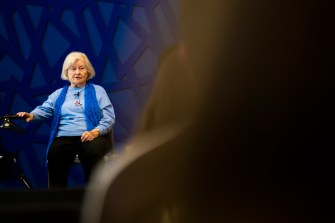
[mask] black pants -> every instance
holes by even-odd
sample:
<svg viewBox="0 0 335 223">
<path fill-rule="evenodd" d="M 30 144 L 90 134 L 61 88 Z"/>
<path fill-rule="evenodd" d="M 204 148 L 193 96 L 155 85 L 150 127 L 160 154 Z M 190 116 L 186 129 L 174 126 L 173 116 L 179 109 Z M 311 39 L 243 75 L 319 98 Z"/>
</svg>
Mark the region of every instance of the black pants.
<svg viewBox="0 0 335 223">
<path fill-rule="evenodd" d="M 48 160 L 49 188 L 63 187 L 67 187 L 67 183 L 68 175 L 72 164 L 77 153 L 83 167 L 86 182 L 88 182 L 95 167 L 101 160 L 102 162 L 104 156 L 110 151 L 108 139 L 103 136 L 96 138 L 92 141 L 85 142 L 81 142 L 80 136 L 76 136 L 72 137 L 56 137 L 51 145 L 47 158 Z"/>
</svg>

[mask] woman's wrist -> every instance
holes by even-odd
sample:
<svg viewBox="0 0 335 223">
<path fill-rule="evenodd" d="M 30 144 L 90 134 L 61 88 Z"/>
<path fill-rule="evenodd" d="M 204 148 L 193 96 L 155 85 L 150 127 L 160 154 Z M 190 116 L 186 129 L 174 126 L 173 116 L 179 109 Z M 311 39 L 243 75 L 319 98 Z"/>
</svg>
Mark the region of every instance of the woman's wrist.
<svg viewBox="0 0 335 223">
<path fill-rule="evenodd" d="M 100 130 L 97 128 L 95 128 L 90 132 L 94 132 L 93 133 L 95 137 L 99 137 L 100 135 Z"/>
</svg>

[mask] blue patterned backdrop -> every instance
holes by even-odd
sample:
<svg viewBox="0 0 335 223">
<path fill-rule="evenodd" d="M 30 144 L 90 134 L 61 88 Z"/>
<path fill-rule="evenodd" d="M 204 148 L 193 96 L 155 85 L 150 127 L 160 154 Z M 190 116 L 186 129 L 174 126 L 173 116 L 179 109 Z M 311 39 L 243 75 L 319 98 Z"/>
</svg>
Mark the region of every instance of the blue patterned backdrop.
<svg viewBox="0 0 335 223">
<path fill-rule="evenodd" d="M 1 0 L 0 5 L 0 116 L 8 114 L 15 114 L 19 111 L 30 111 L 45 100 L 49 94 L 66 83 L 60 79 L 62 63 L 66 55 L 72 51 L 82 51 L 88 55 L 96 71 L 96 76 L 92 82 L 102 85 L 106 89 L 114 106 L 116 117 L 114 132 L 116 148 L 122 153 L 122 145 L 131 133 L 132 128 L 147 97 L 154 77 L 159 54 L 166 47 L 174 43 L 177 39 L 176 23 L 178 12 L 177 0 L 5 0 Z M 47 178 L 44 172 L 44 157 L 49 136 L 51 120 L 40 122 L 26 123 L 22 120 L 13 120 L 16 124 L 29 130 L 26 134 L 20 134 L 0 128 L 0 158 L 5 155 L 13 155 L 17 165 L 29 181 L 33 188 L 42 188 L 46 186 Z M 19 188 L 24 186 L 10 173 L 16 171 L 5 165 L 3 158 L 0 168 L 0 188 L 15 187 Z"/>
</svg>

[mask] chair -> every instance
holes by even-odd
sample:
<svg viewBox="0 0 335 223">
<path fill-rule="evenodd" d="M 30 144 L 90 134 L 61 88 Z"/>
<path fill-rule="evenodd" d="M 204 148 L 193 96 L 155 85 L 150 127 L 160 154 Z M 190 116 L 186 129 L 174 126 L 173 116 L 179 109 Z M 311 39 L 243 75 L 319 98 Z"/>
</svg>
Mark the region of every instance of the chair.
<svg viewBox="0 0 335 223">
<path fill-rule="evenodd" d="M 72 187 L 83 186 L 85 183 L 83 170 L 81 164 L 81 162 L 79 158 L 79 155 L 77 154 L 74 159 L 73 164 L 71 168 L 70 173 L 68 179 L 68 183 L 70 187 Z M 117 156 L 118 155 L 114 154 L 114 139 L 113 128 L 109 133 L 104 136 L 107 137 L 108 140 L 110 145 L 110 151 L 104 156 L 103 160 L 107 162 L 114 161 Z"/>
<path fill-rule="evenodd" d="M 111 156 L 113 156 L 114 148 L 114 136 L 113 129 L 112 127 L 111 131 L 104 136 L 105 137 L 108 139 L 110 146 L 109 144 L 110 150 L 110 152 L 109 152 L 105 155 L 104 160 L 108 160 L 112 159 Z M 79 155 L 77 154 L 74 159 L 73 163 L 75 164 L 79 164 L 81 163 L 79 157 Z"/>
</svg>

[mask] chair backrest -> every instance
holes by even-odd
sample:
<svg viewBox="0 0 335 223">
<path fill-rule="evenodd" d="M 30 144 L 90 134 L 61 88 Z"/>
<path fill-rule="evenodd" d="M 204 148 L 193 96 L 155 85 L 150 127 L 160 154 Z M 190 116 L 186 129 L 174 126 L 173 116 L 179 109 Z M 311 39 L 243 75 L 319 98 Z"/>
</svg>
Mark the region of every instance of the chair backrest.
<svg viewBox="0 0 335 223">
<path fill-rule="evenodd" d="M 107 138 L 109 142 L 109 146 L 112 153 L 114 149 L 114 136 L 113 127 L 110 132 L 105 135 Z"/>
</svg>

